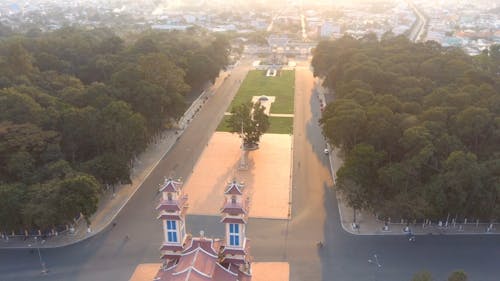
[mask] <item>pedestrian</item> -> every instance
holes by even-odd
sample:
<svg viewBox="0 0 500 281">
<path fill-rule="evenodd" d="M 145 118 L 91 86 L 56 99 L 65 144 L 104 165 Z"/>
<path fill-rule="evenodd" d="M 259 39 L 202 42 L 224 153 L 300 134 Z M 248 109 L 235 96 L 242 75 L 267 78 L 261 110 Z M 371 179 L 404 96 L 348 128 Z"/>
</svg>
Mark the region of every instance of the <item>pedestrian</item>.
<svg viewBox="0 0 500 281">
<path fill-rule="evenodd" d="M 410 232 L 408 233 L 409 235 L 409 239 L 408 237 L 409 242 L 414 242 L 415 241 L 415 237 L 411 231 L 410 229 Z"/>
</svg>

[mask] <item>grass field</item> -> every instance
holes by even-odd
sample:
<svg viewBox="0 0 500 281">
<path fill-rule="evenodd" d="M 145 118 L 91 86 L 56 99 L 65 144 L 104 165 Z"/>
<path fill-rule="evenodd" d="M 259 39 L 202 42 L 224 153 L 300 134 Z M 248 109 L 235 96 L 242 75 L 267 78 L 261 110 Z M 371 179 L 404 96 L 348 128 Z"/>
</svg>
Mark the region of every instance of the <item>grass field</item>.
<svg viewBox="0 0 500 281">
<path fill-rule="evenodd" d="M 273 77 L 265 77 L 265 71 L 257 70 L 251 70 L 247 75 L 239 89 L 228 110 L 229 112 L 234 106 L 251 101 L 252 97 L 264 95 L 269 96 L 274 96 L 277 98 L 271 107 L 271 113 L 282 114 L 293 114 L 294 106 L 294 93 L 295 71 L 291 70 L 285 70 L 280 72 L 279 76 Z"/>
<path fill-rule="evenodd" d="M 265 133 L 280 134 L 291 134 L 293 130 L 293 118 L 291 117 L 269 117 L 270 122 L 270 126 L 267 132 Z M 226 121 L 230 116 L 225 115 L 227 116 L 224 116 L 216 131 L 229 132 L 230 132 L 230 128 L 227 125 L 227 121 Z"/>
<path fill-rule="evenodd" d="M 217 131 L 226 132 L 230 132 L 230 128 L 227 125 L 227 120 L 228 120 L 230 116 L 226 115 L 225 115 L 219 124 L 216 130 Z"/>
<path fill-rule="evenodd" d="M 271 117 L 269 118 L 270 122 L 270 126 L 267 132 L 265 133 L 282 134 L 292 134 L 293 130 L 293 118 L 291 117 Z"/>
</svg>

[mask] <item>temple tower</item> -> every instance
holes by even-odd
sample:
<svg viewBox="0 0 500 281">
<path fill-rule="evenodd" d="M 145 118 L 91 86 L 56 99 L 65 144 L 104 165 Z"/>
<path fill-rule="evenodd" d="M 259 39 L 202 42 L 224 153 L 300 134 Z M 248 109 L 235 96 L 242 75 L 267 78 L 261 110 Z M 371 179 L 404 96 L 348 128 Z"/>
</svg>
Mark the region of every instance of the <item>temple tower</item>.
<svg viewBox="0 0 500 281">
<path fill-rule="evenodd" d="M 161 258 L 166 261 L 178 259 L 182 253 L 184 244 L 185 244 L 187 238 L 185 226 L 185 215 L 187 208 L 187 195 L 183 194 L 181 189 L 182 183 L 169 178 L 164 181 L 159 190 L 162 194 L 162 199 L 156 209 L 160 212 L 158 219 L 161 219 L 163 224 L 164 241 L 160 249 L 161 253 Z"/>
<path fill-rule="evenodd" d="M 222 217 L 221 222 L 225 224 L 225 242 L 221 252 L 222 258 L 222 263 L 249 267 L 249 257 L 248 253 L 249 247 L 249 241 L 246 237 L 245 229 L 246 227 L 248 215 L 248 198 L 244 198 L 243 193 L 244 186 L 235 180 L 233 180 L 227 187 L 225 191 L 225 201 L 222 210 Z"/>
</svg>

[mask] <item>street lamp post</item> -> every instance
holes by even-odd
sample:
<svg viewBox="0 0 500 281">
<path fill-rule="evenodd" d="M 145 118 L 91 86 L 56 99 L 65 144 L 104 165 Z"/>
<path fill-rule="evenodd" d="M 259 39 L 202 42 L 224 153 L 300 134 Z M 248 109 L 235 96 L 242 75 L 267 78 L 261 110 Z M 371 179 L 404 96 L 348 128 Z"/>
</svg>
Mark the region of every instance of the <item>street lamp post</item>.
<svg viewBox="0 0 500 281">
<path fill-rule="evenodd" d="M 41 267 L 42 268 L 41 273 L 43 274 L 47 274 L 49 270 L 46 267 L 45 263 L 43 261 L 40 249 L 40 246 L 39 246 L 37 237 L 35 237 L 35 241 L 38 254 Z M 41 240 L 40 243 L 42 246 L 45 242 L 45 240 Z M 29 247 L 33 246 L 30 243 Z"/>
<path fill-rule="evenodd" d="M 378 258 L 377 254 L 374 254 L 373 257 L 373 259 L 368 259 L 368 262 L 377 266 L 374 273 L 374 280 L 376 281 L 377 279 L 377 274 L 380 269 L 381 271 L 382 266 L 379 261 Z"/>
<path fill-rule="evenodd" d="M 241 146 L 242 154 L 241 156 L 239 170 L 246 170 L 247 168 L 246 158 L 245 151 L 245 147 L 244 132 L 243 125 L 243 121 L 242 119 L 241 126 L 241 130 L 242 142 Z"/>
</svg>

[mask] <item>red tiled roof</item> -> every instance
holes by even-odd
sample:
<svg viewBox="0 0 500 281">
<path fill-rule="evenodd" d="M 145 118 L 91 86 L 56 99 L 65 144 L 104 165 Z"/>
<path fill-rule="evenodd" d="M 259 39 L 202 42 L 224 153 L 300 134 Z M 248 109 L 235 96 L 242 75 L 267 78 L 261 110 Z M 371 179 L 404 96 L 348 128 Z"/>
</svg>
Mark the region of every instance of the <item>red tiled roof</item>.
<svg viewBox="0 0 500 281">
<path fill-rule="evenodd" d="M 162 246 L 160 248 L 161 251 L 179 251 L 179 254 L 181 254 L 183 249 L 183 246 L 179 244 L 162 244 Z"/>
<path fill-rule="evenodd" d="M 228 187 L 225 192 L 225 194 L 235 194 L 242 195 L 242 191 L 243 185 L 239 184 L 235 181 L 233 181 Z"/>
<path fill-rule="evenodd" d="M 193 268 L 202 273 L 208 276 L 211 276 L 215 266 L 215 264 L 210 260 L 217 259 L 217 256 L 212 255 L 205 251 L 201 248 L 197 248 L 192 251 L 187 253 L 183 253 L 174 271 L 176 273 L 185 271 L 191 268 Z"/>
<path fill-rule="evenodd" d="M 245 263 L 245 259 L 233 257 L 225 257 L 224 259 L 223 257 L 223 262 L 226 263 L 228 263 L 238 265 L 243 264 Z"/>
<path fill-rule="evenodd" d="M 235 281 L 239 280 L 237 274 L 225 268 L 218 263 L 218 256 L 206 251 L 207 246 L 213 251 L 212 246 L 216 244 L 212 239 L 196 239 L 196 238 L 191 241 L 191 251 L 185 251 L 179 258 L 178 263 L 164 270 L 162 268 L 157 276 L 156 280 L 167 281 L 203 281 L 207 280 L 228 281 Z"/>
<path fill-rule="evenodd" d="M 251 281 L 252 277 L 251 275 L 245 272 L 240 270 L 238 273 L 238 281 Z"/>
<path fill-rule="evenodd" d="M 164 211 L 171 212 L 179 211 L 181 210 L 180 206 L 176 203 L 173 203 L 178 201 L 168 200 L 163 200 L 157 207 L 156 209 L 160 211 Z"/>
<path fill-rule="evenodd" d="M 213 255 L 217 256 L 218 254 L 219 249 L 221 245 L 221 241 L 219 239 L 197 238 L 193 238 L 190 242 L 190 243 L 186 248 L 184 251 L 185 253 L 190 252 L 196 249 L 197 248 L 201 248 L 207 252 Z"/>
<path fill-rule="evenodd" d="M 177 200 L 171 200 L 165 199 L 167 200 L 161 200 L 156 209 L 160 211 L 164 211 L 171 212 L 179 211 L 182 209 L 181 208 L 185 207 L 185 203 L 187 202 L 187 196 L 185 195 L 183 196 Z"/>
<path fill-rule="evenodd" d="M 247 223 L 245 219 L 241 217 L 228 217 L 226 216 L 222 218 L 221 222 L 224 223 L 232 223 L 245 224 Z"/>
<path fill-rule="evenodd" d="M 237 255 L 245 255 L 245 250 L 243 249 L 226 248 L 224 248 L 221 253 L 224 255 L 232 255 L 230 256 Z"/>
<path fill-rule="evenodd" d="M 163 185 L 161 186 L 160 191 L 161 192 L 177 192 L 179 189 L 181 185 L 181 182 L 178 182 L 171 179 L 166 179 Z"/>
<path fill-rule="evenodd" d="M 237 202 L 233 203 L 233 201 L 227 198 L 226 199 L 223 206 L 221 209 L 221 213 L 226 213 L 232 215 L 247 214 L 248 212 L 248 206 L 249 202 L 248 198 L 247 198 L 241 202 Z"/>
<path fill-rule="evenodd" d="M 166 213 L 162 213 L 156 218 L 160 219 L 171 220 L 180 220 L 182 219 L 180 215 L 176 214 Z"/>
<path fill-rule="evenodd" d="M 231 271 L 218 263 L 217 264 L 217 265 L 214 272 L 214 278 L 213 280 L 238 280 L 238 274 Z"/>
<path fill-rule="evenodd" d="M 162 255 L 161 255 L 160 259 L 165 260 L 173 260 L 177 259 L 181 256 L 181 252 L 178 252 L 178 254 L 176 253 L 170 253 Z"/>
<path fill-rule="evenodd" d="M 224 213 L 226 213 L 232 215 L 245 214 L 247 213 L 243 206 L 237 203 L 235 204 L 231 203 L 227 203 L 223 206 L 222 211 Z"/>
</svg>

